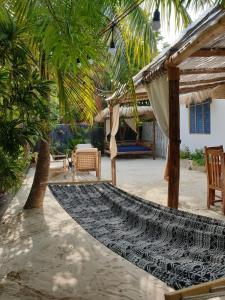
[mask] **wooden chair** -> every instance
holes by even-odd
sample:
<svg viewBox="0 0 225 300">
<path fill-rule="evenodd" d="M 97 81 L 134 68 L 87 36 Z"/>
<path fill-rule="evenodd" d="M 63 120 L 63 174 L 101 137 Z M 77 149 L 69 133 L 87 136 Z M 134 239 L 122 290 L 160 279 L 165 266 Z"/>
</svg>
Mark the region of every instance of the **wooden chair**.
<svg viewBox="0 0 225 300">
<path fill-rule="evenodd" d="M 217 202 L 222 201 L 223 211 L 224 215 L 225 213 L 225 169 L 224 171 L 225 165 L 224 154 L 223 150 L 223 146 L 219 146 L 215 147 L 205 147 L 205 158 L 206 162 L 207 180 L 207 206 L 209 209 L 212 204 L 214 206 L 216 201 Z M 216 196 L 216 191 L 220 191 L 221 192 L 221 196 L 220 198 L 217 194 Z"/>
<path fill-rule="evenodd" d="M 84 172 L 95 171 L 97 179 L 100 180 L 101 176 L 101 152 L 96 148 L 87 148 L 85 149 L 78 149 L 72 153 L 72 161 L 74 168 L 73 175 L 73 179 L 74 181 L 75 177 L 76 172 Z"/>
<path fill-rule="evenodd" d="M 69 166 L 68 159 L 67 155 L 54 155 L 50 154 L 50 164 L 49 175 L 52 177 L 62 174 L 66 175 Z"/>
</svg>

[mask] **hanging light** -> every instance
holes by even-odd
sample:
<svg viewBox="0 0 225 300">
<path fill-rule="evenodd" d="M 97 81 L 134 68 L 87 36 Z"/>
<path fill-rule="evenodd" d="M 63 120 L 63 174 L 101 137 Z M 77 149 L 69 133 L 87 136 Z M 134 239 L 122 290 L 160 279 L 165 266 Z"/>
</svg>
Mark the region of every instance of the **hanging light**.
<svg viewBox="0 0 225 300">
<path fill-rule="evenodd" d="M 88 55 L 87 58 L 90 65 L 92 65 L 94 62 L 92 58 Z"/>
<path fill-rule="evenodd" d="M 154 13 L 153 17 L 152 26 L 153 31 L 159 31 L 160 27 L 161 27 L 160 18 L 160 13 L 158 9 L 159 8 L 157 8 Z"/>
<path fill-rule="evenodd" d="M 115 43 L 113 38 L 113 34 L 115 25 L 113 23 L 112 26 L 112 38 L 110 43 L 109 52 L 111 55 L 115 55 L 116 51 L 116 48 Z"/>
<path fill-rule="evenodd" d="M 81 68 L 81 63 L 79 58 L 77 58 L 77 67 L 80 68 Z"/>
</svg>

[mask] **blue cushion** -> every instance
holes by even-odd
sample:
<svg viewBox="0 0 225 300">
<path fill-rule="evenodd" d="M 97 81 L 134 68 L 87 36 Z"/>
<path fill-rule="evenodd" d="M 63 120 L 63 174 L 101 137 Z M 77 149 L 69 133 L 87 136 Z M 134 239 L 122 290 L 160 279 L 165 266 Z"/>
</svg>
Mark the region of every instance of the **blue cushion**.
<svg viewBox="0 0 225 300">
<path fill-rule="evenodd" d="M 149 151 L 150 149 L 148 147 L 140 145 L 128 145 L 126 146 L 118 146 L 118 152 L 126 152 L 141 151 Z"/>
</svg>

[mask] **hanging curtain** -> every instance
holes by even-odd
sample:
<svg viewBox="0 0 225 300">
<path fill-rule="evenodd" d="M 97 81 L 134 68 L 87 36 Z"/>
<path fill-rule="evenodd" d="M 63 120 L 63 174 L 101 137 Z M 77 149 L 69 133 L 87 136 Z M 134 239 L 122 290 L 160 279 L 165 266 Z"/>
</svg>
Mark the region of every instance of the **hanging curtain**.
<svg viewBox="0 0 225 300">
<path fill-rule="evenodd" d="M 115 137 L 117 133 L 119 126 L 119 104 L 118 104 L 113 107 L 112 120 L 111 138 L 110 139 L 110 154 L 112 160 L 117 154 L 117 148 L 116 139 Z"/>
<path fill-rule="evenodd" d="M 136 121 L 135 118 L 126 118 L 125 121 L 128 126 L 136 133 L 137 133 Z"/>
<path fill-rule="evenodd" d="M 168 104 L 169 96 L 169 91 L 167 75 L 164 75 L 148 84 L 145 85 L 146 90 L 150 99 L 153 111 L 159 125 L 159 126 L 164 134 L 168 137 L 169 137 L 169 102 Z"/>
<path fill-rule="evenodd" d="M 153 111 L 157 121 L 160 128 L 167 138 L 169 137 L 169 88 L 167 75 L 164 75 L 154 80 L 149 84 L 146 84 L 145 87 L 146 90 L 150 99 Z M 164 178 L 168 180 L 168 147 L 167 147 L 166 168 L 165 166 L 164 174 Z"/>
</svg>

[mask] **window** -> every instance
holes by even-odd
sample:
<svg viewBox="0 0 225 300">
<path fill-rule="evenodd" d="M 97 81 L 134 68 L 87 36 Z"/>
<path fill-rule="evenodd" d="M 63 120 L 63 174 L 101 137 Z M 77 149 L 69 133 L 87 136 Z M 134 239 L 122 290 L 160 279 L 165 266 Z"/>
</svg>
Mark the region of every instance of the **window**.
<svg viewBox="0 0 225 300">
<path fill-rule="evenodd" d="M 210 105 L 211 101 L 209 99 L 201 103 L 195 104 L 190 105 L 189 109 L 190 117 L 190 133 L 210 134 Z"/>
</svg>

